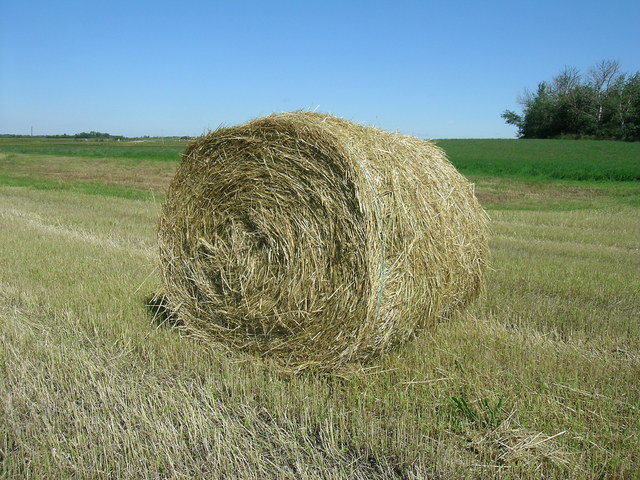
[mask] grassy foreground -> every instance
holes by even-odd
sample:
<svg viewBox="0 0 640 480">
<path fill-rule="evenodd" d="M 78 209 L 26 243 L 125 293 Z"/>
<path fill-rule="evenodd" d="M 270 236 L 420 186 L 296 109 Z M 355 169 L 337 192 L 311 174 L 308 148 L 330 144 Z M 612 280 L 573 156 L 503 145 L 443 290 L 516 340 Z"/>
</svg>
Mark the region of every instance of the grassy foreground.
<svg viewBox="0 0 640 480">
<path fill-rule="evenodd" d="M 176 162 L 123 157 L 114 151 L 100 158 L 80 155 L 5 151 L 0 150 L 0 478 L 397 478 L 404 479 L 513 478 L 640 478 L 640 207 L 638 182 L 557 182 L 472 175 L 479 196 L 492 218 L 492 267 L 485 296 L 468 311 L 423 333 L 413 342 L 357 372 L 321 376 L 308 372 L 292 377 L 270 363 L 177 335 L 176 331 L 153 324 L 144 302 L 157 288 L 155 229 L 163 192 Z"/>
</svg>

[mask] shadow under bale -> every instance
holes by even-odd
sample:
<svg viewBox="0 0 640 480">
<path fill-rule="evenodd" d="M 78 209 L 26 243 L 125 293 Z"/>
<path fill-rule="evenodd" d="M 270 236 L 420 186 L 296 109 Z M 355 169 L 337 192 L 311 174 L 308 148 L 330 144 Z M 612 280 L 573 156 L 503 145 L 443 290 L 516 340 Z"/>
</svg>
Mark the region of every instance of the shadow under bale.
<svg viewBox="0 0 640 480">
<path fill-rule="evenodd" d="M 175 311 L 170 308 L 168 299 L 164 295 L 156 294 L 146 298 L 145 304 L 149 311 L 152 317 L 152 321 L 159 326 L 178 327 L 182 325 Z"/>
</svg>

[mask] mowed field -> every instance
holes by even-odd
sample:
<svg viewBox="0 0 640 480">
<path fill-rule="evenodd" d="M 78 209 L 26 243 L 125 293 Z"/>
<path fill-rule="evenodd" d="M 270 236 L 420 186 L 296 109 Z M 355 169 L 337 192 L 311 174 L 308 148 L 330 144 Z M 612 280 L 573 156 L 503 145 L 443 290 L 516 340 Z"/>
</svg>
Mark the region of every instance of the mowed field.
<svg viewBox="0 0 640 480">
<path fill-rule="evenodd" d="M 438 142 L 476 186 L 476 193 L 491 217 L 491 264 L 486 291 L 467 311 L 420 334 L 412 342 L 373 363 L 335 374 L 285 373 L 269 360 L 251 357 L 194 339 L 154 322 L 146 302 L 160 285 L 155 235 L 162 199 L 186 142 L 99 143 L 29 139 L 0 139 L 0 478 L 51 478 L 408 479 L 513 478 L 640 478 L 640 144 L 578 141 L 448 140 Z"/>
</svg>

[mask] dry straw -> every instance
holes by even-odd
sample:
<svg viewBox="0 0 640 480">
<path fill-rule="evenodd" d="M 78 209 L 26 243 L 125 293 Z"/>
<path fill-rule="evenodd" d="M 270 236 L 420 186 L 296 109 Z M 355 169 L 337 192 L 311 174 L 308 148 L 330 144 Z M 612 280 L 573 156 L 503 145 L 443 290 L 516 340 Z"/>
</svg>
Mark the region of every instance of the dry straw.
<svg viewBox="0 0 640 480">
<path fill-rule="evenodd" d="M 239 126 L 217 130 L 192 142 L 186 149 L 164 205 L 159 230 L 164 298 L 184 329 L 192 334 L 219 340 L 245 351 L 274 355 L 290 366 L 330 368 L 366 359 L 410 338 L 415 332 L 460 309 L 476 296 L 483 282 L 487 249 L 487 220 L 467 180 L 455 170 L 438 147 L 420 139 L 362 126 L 332 116 L 304 111 L 271 115 Z"/>
</svg>

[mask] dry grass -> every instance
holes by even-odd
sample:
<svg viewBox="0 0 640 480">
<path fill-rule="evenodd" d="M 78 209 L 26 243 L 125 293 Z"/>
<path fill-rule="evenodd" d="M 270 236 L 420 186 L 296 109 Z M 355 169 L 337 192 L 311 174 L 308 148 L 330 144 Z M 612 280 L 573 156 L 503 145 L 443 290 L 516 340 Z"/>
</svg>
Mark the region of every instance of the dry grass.
<svg viewBox="0 0 640 480">
<path fill-rule="evenodd" d="M 442 150 L 420 139 L 357 125 L 332 116 L 303 112 L 272 115 L 240 126 L 218 130 L 190 144 L 170 188 L 159 230 L 164 295 L 183 328 L 195 335 L 216 338 L 243 350 L 275 355 L 297 369 L 309 366 L 331 367 L 371 358 L 412 337 L 416 330 L 427 327 L 465 307 L 482 288 L 487 250 L 487 217 L 474 197 L 472 186 L 447 160 Z"/>
</svg>

